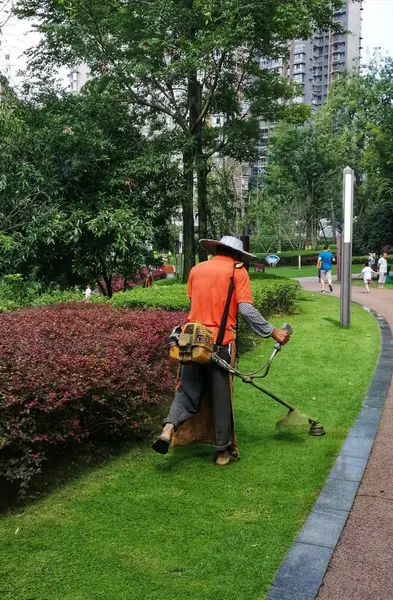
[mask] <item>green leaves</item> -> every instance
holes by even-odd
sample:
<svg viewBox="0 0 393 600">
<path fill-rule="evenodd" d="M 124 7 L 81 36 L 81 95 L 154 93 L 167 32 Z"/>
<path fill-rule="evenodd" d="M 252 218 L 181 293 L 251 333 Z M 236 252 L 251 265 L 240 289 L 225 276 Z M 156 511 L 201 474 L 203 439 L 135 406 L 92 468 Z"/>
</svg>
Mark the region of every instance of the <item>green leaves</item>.
<svg viewBox="0 0 393 600">
<path fill-rule="evenodd" d="M 81 94 L 59 96 L 44 90 L 35 103 L 4 101 L 0 106 L 0 162 L 2 175 L 0 183 L 0 260 L 4 269 L 17 268 L 26 274 L 32 270 L 40 277 L 57 280 L 66 276 L 68 285 L 118 274 L 127 275 L 144 264 L 147 244 L 157 232 L 163 242 L 170 235 L 170 217 L 180 202 L 176 187 L 179 170 L 164 140 L 148 141 L 140 134 L 138 117 L 131 112 L 126 96 L 111 86 L 100 81 L 89 84 Z"/>
<path fill-rule="evenodd" d="M 242 161 L 255 156 L 259 134 L 259 120 L 274 121 L 288 114 L 283 100 L 293 97 L 294 91 L 279 74 L 260 68 L 261 58 L 278 58 L 286 54 L 288 39 L 308 37 L 314 28 L 334 29 L 333 14 L 339 2 L 328 3 L 324 0 L 293 0 L 286 2 L 271 0 L 148 0 L 122 2 L 116 0 L 42 0 L 16 0 L 18 15 L 37 18 L 44 41 L 34 53 L 31 68 L 35 75 L 47 75 L 55 67 L 85 62 L 89 65 L 93 78 L 105 78 L 121 93 L 126 94 L 128 103 L 142 117 L 147 134 L 153 137 L 161 130 L 166 135 L 171 128 L 172 152 L 185 156 L 184 174 L 189 183 L 185 190 L 180 180 L 177 194 L 182 198 L 185 238 L 185 275 L 194 261 L 193 206 L 193 190 L 190 182 L 195 173 L 198 184 L 199 235 L 207 235 L 206 174 L 208 161 L 216 153 Z M 220 115 L 223 119 L 212 128 L 212 115 Z"/>
</svg>

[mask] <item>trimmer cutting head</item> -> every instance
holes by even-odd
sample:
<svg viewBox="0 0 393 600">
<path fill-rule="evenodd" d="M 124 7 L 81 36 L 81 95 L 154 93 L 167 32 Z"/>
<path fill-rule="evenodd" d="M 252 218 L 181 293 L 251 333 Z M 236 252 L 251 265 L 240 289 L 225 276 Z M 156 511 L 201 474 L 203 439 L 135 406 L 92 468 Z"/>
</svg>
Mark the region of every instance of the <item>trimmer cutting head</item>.
<svg viewBox="0 0 393 600">
<path fill-rule="evenodd" d="M 310 435 L 317 436 L 325 435 L 325 431 L 322 425 L 318 422 L 312 419 L 307 415 L 303 413 L 296 408 L 294 408 L 287 413 L 287 415 L 280 419 L 277 423 L 277 428 L 294 427 L 307 425 L 310 426 Z"/>
<path fill-rule="evenodd" d="M 276 342 L 274 349 L 270 358 L 264 366 L 252 373 L 244 373 L 240 372 L 235 368 L 231 366 L 225 361 L 214 351 L 212 357 L 215 363 L 232 374 L 240 378 L 243 382 L 252 386 L 268 396 L 276 402 L 290 410 L 286 415 L 277 422 L 277 428 L 294 427 L 308 425 L 310 435 L 317 436 L 322 436 L 326 433 L 322 425 L 315 419 L 299 411 L 296 407 L 285 401 L 275 394 L 255 382 L 254 380 L 266 377 L 269 371 L 272 362 L 274 358 L 281 349 L 281 344 Z M 288 324 L 284 323 L 283 328 L 291 335 L 292 329 Z"/>
<path fill-rule="evenodd" d="M 318 422 L 316 421 L 311 421 L 311 425 L 309 433 L 314 436 L 321 436 L 326 434 L 326 433 L 323 426 Z"/>
<path fill-rule="evenodd" d="M 309 417 L 296 408 L 292 409 L 286 415 L 277 422 L 277 428 L 294 427 L 294 426 L 309 425 L 310 421 Z"/>
</svg>

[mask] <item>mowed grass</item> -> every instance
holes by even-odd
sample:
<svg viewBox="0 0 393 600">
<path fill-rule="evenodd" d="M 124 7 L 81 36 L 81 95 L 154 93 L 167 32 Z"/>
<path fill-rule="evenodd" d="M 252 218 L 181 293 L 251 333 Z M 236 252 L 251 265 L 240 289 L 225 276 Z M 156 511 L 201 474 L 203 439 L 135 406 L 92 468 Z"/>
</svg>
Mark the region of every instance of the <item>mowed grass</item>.
<svg viewBox="0 0 393 600">
<path fill-rule="evenodd" d="M 299 314 L 285 318 L 293 325 L 293 339 L 277 358 L 264 385 L 320 420 L 328 431 L 325 437 L 312 437 L 305 431 L 276 432 L 275 422 L 285 411 L 258 391 L 236 380 L 235 417 L 241 455 L 240 461 L 220 470 L 214 465 L 210 448 L 206 446 L 178 448 L 165 457 L 156 456 L 147 446 L 136 446 L 118 458 L 108 457 L 106 464 L 80 476 L 41 500 L 0 521 L 0 598 L 7 600 L 262 600 L 282 560 L 311 508 L 348 431 L 358 412 L 375 367 L 379 353 L 379 330 L 374 318 L 359 307 L 353 307 L 353 325 L 349 331 L 338 327 L 339 303 L 335 298 L 306 294 L 299 304 Z M 272 345 L 270 340 L 243 358 L 240 364 L 241 370 L 254 370 L 269 355 Z"/>
<path fill-rule="evenodd" d="M 355 278 L 357 279 L 352 280 L 352 285 L 355 286 L 364 286 L 364 283 L 363 278 L 358 278 L 360 279 Z M 373 289 L 377 289 L 378 287 L 378 279 L 377 277 L 373 279 L 373 285 L 369 286 L 371 290 Z M 385 283 L 385 288 L 388 289 L 393 289 L 393 283 L 392 281 L 389 283 Z"/>
<path fill-rule="evenodd" d="M 295 266 L 278 266 L 273 268 L 267 267 L 266 269 L 266 273 L 273 274 L 281 277 L 292 278 L 309 277 L 313 277 L 317 278 L 318 276 L 316 265 L 305 265 L 300 270 Z M 360 273 L 364 265 L 356 265 L 352 265 L 352 273 Z M 335 275 L 337 269 L 336 265 L 333 265 L 332 270 L 332 274 Z"/>
</svg>

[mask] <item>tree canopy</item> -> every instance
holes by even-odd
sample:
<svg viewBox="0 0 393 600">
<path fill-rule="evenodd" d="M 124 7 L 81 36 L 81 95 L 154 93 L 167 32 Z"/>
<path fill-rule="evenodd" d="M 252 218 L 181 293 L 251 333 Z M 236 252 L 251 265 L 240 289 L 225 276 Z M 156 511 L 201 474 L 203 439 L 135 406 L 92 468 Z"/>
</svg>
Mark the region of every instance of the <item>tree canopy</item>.
<svg viewBox="0 0 393 600">
<path fill-rule="evenodd" d="M 16 251 L 12 266 L 28 273 L 33 272 L 45 279 L 55 280 L 59 272 L 67 283 L 105 280 L 109 294 L 112 275 L 116 274 L 130 277 L 143 262 L 149 243 L 154 242 L 160 247 L 171 247 L 170 219 L 180 202 L 178 187 L 179 170 L 172 154 L 167 151 L 164 140 L 153 142 L 142 135 L 139 118 L 133 114 L 127 102 L 119 92 L 106 86 L 102 89 L 99 82 L 92 82 L 78 95 L 66 94 L 59 96 L 51 92 L 25 102 L 10 97 L 0 104 L 0 162 L 2 175 L 0 193 L 1 229 L 3 253 Z"/>
<path fill-rule="evenodd" d="M 16 11 L 19 16 L 34 19 L 43 37 L 41 44 L 31 54 L 31 67 L 35 76 L 46 79 L 58 65 L 71 67 L 80 62 L 88 63 L 93 77 L 106 77 L 128 96 L 128 103 L 143 116 L 150 130 L 171 126 L 177 138 L 172 150 L 182 155 L 183 167 L 182 205 L 184 238 L 185 278 L 194 262 L 194 174 L 197 182 L 198 234 L 206 238 L 207 226 L 207 191 L 208 161 L 213 154 L 219 152 L 239 160 L 248 160 L 255 155 L 259 132 L 259 118 L 274 121 L 284 116 L 289 108 L 283 99 L 292 97 L 295 92 L 280 73 L 264 68 L 262 59 L 280 58 L 286 54 L 289 38 L 309 38 L 314 28 L 338 28 L 333 19 L 334 11 L 341 3 L 322 0 L 295 0 L 291 2 L 271 0 L 64 0 L 16 0 Z M 220 124 L 212 124 L 213 115 L 221 115 Z M 304 107 L 292 106 L 291 110 L 303 114 Z"/>
<path fill-rule="evenodd" d="M 336 78 L 330 90 L 327 102 L 302 126 L 282 124 L 276 128 L 269 141 L 268 167 L 263 182 L 263 202 L 297 215 L 296 220 L 314 226 L 305 228 L 304 237 L 311 245 L 315 245 L 315 233 L 318 222 L 321 218 L 329 219 L 340 228 L 342 217 L 342 173 L 347 165 L 355 170 L 355 235 L 356 249 L 360 252 L 372 250 L 380 252 L 383 246 L 393 244 L 393 228 L 391 220 L 393 201 L 393 170 L 392 166 L 393 144 L 393 60 L 389 58 L 382 60 L 376 56 L 361 75 L 351 71 Z"/>
</svg>

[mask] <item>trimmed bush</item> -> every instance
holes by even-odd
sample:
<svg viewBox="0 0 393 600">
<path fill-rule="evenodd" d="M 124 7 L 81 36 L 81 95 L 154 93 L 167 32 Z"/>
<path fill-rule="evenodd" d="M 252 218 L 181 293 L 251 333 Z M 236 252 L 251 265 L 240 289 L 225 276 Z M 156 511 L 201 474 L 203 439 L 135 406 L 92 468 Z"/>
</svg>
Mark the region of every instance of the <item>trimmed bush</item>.
<svg viewBox="0 0 393 600">
<path fill-rule="evenodd" d="M 32 476 L 41 470 L 47 452 L 71 441 L 79 441 L 91 436 L 115 438 L 144 436 L 150 429 L 152 415 L 171 398 L 174 389 L 176 365 L 168 358 L 168 335 L 174 326 L 186 316 L 162 311 L 118 311 L 107 305 L 61 304 L 50 307 L 0 315 L 1 336 L 0 341 L 0 478 L 18 483 L 22 492 L 26 489 Z"/>
<path fill-rule="evenodd" d="M 287 313 L 293 310 L 297 295 L 301 287 L 299 281 L 275 277 L 266 281 L 259 279 L 252 281 L 252 287 L 254 304 L 261 314 L 266 318 L 276 315 Z M 239 321 L 239 349 L 240 353 L 246 352 L 260 343 L 261 338 L 252 333 L 242 318 Z"/>
<path fill-rule="evenodd" d="M 0 303 L 5 310 L 13 310 L 20 306 L 25 306 L 31 303 L 35 297 L 39 294 L 40 288 L 40 283 L 25 280 L 21 274 L 10 274 L 8 275 L 4 275 L 0 281 Z"/>
<path fill-rule="evenodd" d="M 43 306 L 50 305 L 62 302 L 75 302 L 83 300 L 84 296 L 83 292 L 77 288 L 66 290 L 61 290 L 58 286 L 44 293 L 40 293 L 40 284 L 23 278 L 20 274 L 6 275 L 0 281 L 0 312 L 5 312 L 22 308 L 28 306 Z"/>
<path fill-rule="evenodd" d="M 190 306 L 190 302 L 187 296 L 187 285 L 177 283 L 168 286 L 162 285 L 156 286 L 154 285 L 150 288 L 135 288 L 134 290 L 116 294 L 113 297 L 110 301 L 111 305 L 118 308 L 127 308 L 144 309 L 148 308 L 174 310 L 188 311 Z"/>
<path fill-rule="evenodd" d="M 362 264 L 366 261 L 368 261 L 368 256 L 353 256 L 352 259 L 352 264 Z"/>
<path fill-rule="evenodd" d="M 146 289 L 140 288 L 124 293 L 115 294 L 109 304 L 118 308 L 135 308 L 139 309 L 154 308 L 163 308 L 169 310 L 178 310 L 189 311 L 190 302 L 187 296 L 187 286 L 183 284 L 173 284 L 168 286 L 162 285 Z M 263 315 L 269 315 L 286 312 L 292 308 L 296 297 L 297 292 L 300 288 L 300 284 L 295 280 L 276 277 L 267 279 L 258 279 L 252 280 L 252 287 L 255 306 L 261 311 Z"/>
<path fill-rule="evenodd" d="M 362 264 L 366 261 L 368 261 L 368 255 L 365 255 L 361 256 L 354 256 L 352 259 L 352 264 Z M 391 262 L 393 262 L 393 255 L 388 255 L 388 263 Z M 374 267 L 375 269 L 376 265 L 376 263 Z M 378 259 L 375 260 L 378 261 Z"/>
<path fill-rule="evenodd" d="M 14 302 L 1 299 L 0 302 L 0 313 L 8 312 L 13 310 L 17 310 L 20 306 Z"/>
<path fill-rule="evenodd" d="M 59 303 L 74 302 L 78 302 L 84 300 L 84 295 L 81 291 L 77 289 L 69 290 L 64 290 L 56 289 L 50 292 L 44 293 L 34 298 L 31 303 L 31 306 L 41 307 L 42 306 L 48 306 L 53 305 Z"/>
<path fill-rule="evenodd" d="M 151 308 L 164 308 L 168 310 L 181 310 L 185 312 L 189 310 L 190 303 L 187 295 L 187 286 L 182 284 L 174 284 L 166 287 L 162 285 L 148 289 L 136 289 L 131 292 L 115 294 L 111 301 L 112 305 L 119 308 L 136 308 L 140 309 Z M 276 277 L 268 279 L 258 279 L 252 280 L 252 285 L 254 304 L 265 318 L 275 315 L 288 312 L 293 308 L 297 294 L 300 289 L 300 284 L 295 280 Z M 239 352 L 247 352 L 261 340 L 251 332 L 244 322 L 240 319 L 239 336 Z"/>
<path fill-rule="evenodd" d="M 300 284 L 297 280 L 283 279 L 277 279 L 265 281 L 257 280 L 252 282 L 252 287 L 254 303 L 260 312 L 265 316 L 284 313 L 290 311 L 293 307 L 298 292 L 301 288 Z"/>
<path fill-rule="evenodd" d="M 163 286 L 169 286 L 182 283 L 182 279 L 175 276 L 176 277 L 167 277 L 166 279 L 162 279 L 157 281 L 155 279 L 154 284 L 154 285 Z"/>
</svg>

